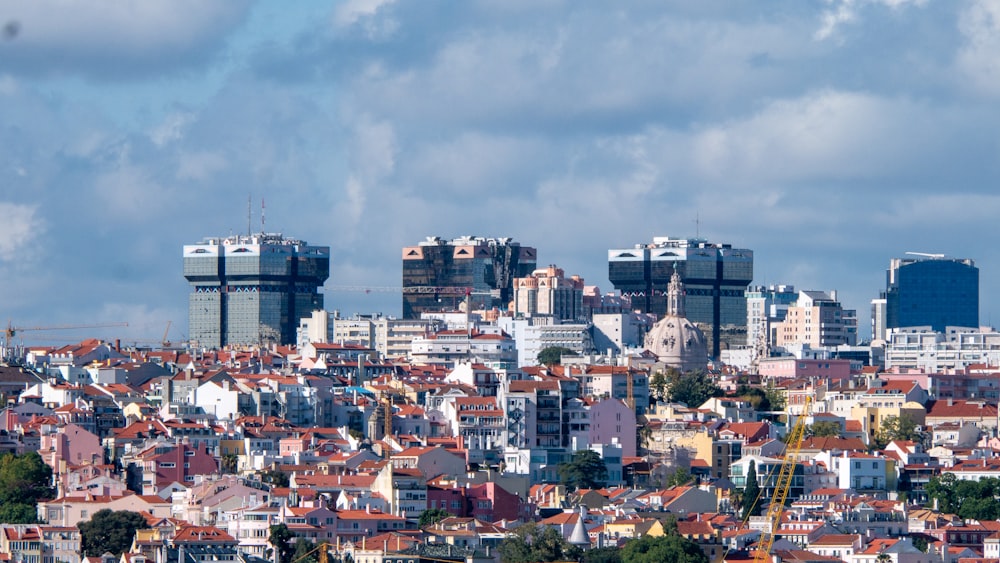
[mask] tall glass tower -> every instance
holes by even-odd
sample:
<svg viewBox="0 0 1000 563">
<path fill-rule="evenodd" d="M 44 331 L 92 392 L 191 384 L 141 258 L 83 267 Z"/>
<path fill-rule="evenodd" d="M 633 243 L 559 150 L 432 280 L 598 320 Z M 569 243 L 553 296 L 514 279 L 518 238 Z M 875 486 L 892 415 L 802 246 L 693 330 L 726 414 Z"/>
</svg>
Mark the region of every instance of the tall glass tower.
<svg viewBox="0 0 1000 563">
<path fill-rule="evenodd" d="M 417 245 L 403 248 L 402 257 L 402 315 L 404 319 L 418 319 L 423 312 L 454 311 L 463 303 L 468 292 L 474 308 L 489 308 L 495 306 L 505 309 L 514 296 L 514 279 L 528 277 L 536 268 L 536 249 L 523 246 L 509 238 L 488 238 L 465 236 L 448 241 L 437 237 L 429 237 Z"/>
<path fill-rule="evenodd" d="M 639 244 L 627 249 L 608 250 L 609 278 L 615 289 L 630 297 L 633 307 L 647 313 L 665 315 L 668 284 L 676 266 L 685 288 L 685 307 L 688 319 L 698 324 L 711 343 L 710 352 L 717 359 L 723 348 L 746 344 L 747 329 L 747 302 L 745 293 L 753 278 L 753 250 L 735 249 L 731 245 L 711 243 L 704 239 L 677 239 L 666 237 L 654 237 L 652 244 Z"/>
<path fill-rule="evenodd" d="M 262 233 L 248 236 L 244 235 L 205 239 L 202 243 L 183 246 L 184 275 L 193 288 L 189 298 L 189 338 L 202 347 L 217 348 L 229 345 L 287 344 L 295 343 L 295 332 L 300 319 L 323 307 L 323 295 L 318 292 L 330 273 L 330 248 L 323 246 L 311 246 L 303 241 L 284 238 L 281 234 Z"/>
<path fill-rule="evenodd" d="M 886 328 L 895 328 L 919 326 L 931 326 L 934 331 L 944 333 L 947 326 L 979 328 L 979 271 L 973 260 L 948 258 L 940 254 L 914 254 L 912 258 L 895 258 L 891 260 L 887 275 L 886 306 Z"/>
</svg>

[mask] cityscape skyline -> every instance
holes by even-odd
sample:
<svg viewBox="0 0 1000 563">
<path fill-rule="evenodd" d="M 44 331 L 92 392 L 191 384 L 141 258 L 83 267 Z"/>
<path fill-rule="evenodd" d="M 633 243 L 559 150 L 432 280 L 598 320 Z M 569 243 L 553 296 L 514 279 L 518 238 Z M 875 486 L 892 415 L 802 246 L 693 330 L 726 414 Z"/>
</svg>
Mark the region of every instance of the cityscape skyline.
<svg viewBox="0 0 1000 563">
<path fill-rule="evenodd" d="M 281 233 L 331 248 L 331 275 L 322 291 L 327 310 L 401 315 L 399 295 L 332 288 L 400 286 L 399 249 L 429 236 L 503 236 L 538 249 L 538 267 L 552 264 L 609 292 L 606 252 L 663 236 L 703 238 L 754 251 L 754 285 L 789 284 L 804 290 L 836 290 L 844 307 L 857 310 L 860 337 L 868 335 L 869 302 L 884 290 L 888 262 L 910 251 L 971 258 L 980 270 L 980 323 L 991 326 L 1000 315 L 1000 298 L 991 291 L 1000 275 L 993 217 L 1000 213 L 994 131 L 1000 123 L 999 25 L 987 0 L 944 3 L 886 0 L 733 6 L 726 2 L 592 6 L 561 2 L 406 3 L 378 0 L 288 6 L 250 1 L 211 5 L 150 0 L 136 7 L 93 10 L 88 2 L 9 1 L 0 15 L 0 132 L 0 213 L 0 278 L 6 318 L 19 327 L 127 321 L 130 327 L 94 333 L 158 341 L 169 323 L 171 341 L 187 337 L 187 294 L 176 250 L 201 238 L 245 232 L 250 195 L 253 230 Z M 77 334 L 44 335 L 65 343 Z"/>
</svg>

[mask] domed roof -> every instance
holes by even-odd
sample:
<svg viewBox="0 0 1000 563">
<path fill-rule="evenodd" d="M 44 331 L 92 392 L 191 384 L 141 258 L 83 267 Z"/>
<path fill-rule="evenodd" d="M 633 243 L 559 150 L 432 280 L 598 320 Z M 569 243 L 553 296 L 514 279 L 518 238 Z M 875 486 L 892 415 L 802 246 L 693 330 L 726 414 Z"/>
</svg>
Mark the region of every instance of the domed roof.
<svg viewBox="0 0 1000 563">
<path fill-rule="evenodd" d="M 708 362 L 708 349 L 704 333 L 685 316 L 683 284 L 675 267 L 668 289 L 667 314 L 654 325 L 645 337 L 645 347 L 656 355 L 659 361 L 681 371 L 704 369 Z"/>
</svg>

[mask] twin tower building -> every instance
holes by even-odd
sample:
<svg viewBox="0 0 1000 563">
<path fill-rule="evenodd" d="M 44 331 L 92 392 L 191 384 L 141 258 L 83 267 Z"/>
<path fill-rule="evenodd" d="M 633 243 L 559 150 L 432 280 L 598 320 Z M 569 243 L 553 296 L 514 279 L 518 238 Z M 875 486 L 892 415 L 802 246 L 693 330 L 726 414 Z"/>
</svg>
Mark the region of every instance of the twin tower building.
<svg viewBox="0 0 1000 563">
<path fill-rule="evenodd" d="M 294 343 L 299 321 L 325 306 L 321 288 L 330 275 L 330 248 L 268 233 L 209 239 L 183 248 L 184 275 L 192 287 L 189 299 L 189 333 L 191 341 L 204 348 L 246 345 Z M 607 251 L 609 281 L 630 303 L 629 310 L 656 314 L 659 318 L 681 315 L 696 325 L 704 334 L 709 355 L 718 359 L 722 350 L 747 344 L 747 291 L 753 279 L 754 252 L 701 239 L 657 237 L 648 243 Z M 557 268 L 549 267 L 547 276 L 537 268 L 537 250 L 507 238 L 465 237 L 449 240 L 433 237 L 402 249 L 402 318 L 418 318 L 425 312 L 455 311 L 462 307 L 506 310 L 517 294 L 516 284 L 552 285 L 544 292 L 526 292 L 529 299 L 548 299 L 550 307 L 563 307 L 575 321 L 586 315 L 579 302 L 584 280 L 574 277 L 565 279 Z M 948 259 L 941 255 L 922 255 L 918 258 L 894 259 L 887 273 L 887 285 L 881 317 L 889 328 L 916 325 L 934 326 L 978 326 L 978 270 L 971 260 Z M 515 310 L 524 310 L 526 305 L 517 301 Z M 682 285 L 671 290 L 671 280 Z"/>
</svg>

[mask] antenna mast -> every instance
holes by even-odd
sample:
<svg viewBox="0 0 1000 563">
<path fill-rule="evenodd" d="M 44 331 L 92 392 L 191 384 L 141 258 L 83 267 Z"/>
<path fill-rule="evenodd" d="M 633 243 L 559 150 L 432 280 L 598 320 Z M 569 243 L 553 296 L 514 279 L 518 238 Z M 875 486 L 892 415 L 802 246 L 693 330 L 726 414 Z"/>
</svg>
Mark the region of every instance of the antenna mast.
<svg viewBox="0 0 1000 563">
<path fill-rule="evenodd" d="M 261 205 L 261 232 L 262 234 L 267 231 L 265 231 L 265 201 L 263 197 L 262 196 Z"/>
<path fill-rule="evenodd" d="M 247 221 L 247 237 L 250 237 L 252 234 L 252 229 L 251 225 L 252 217 L 252 195 L 248 195 L 248 205 L 247 210 L 248 208 Z"/>
</svg>

